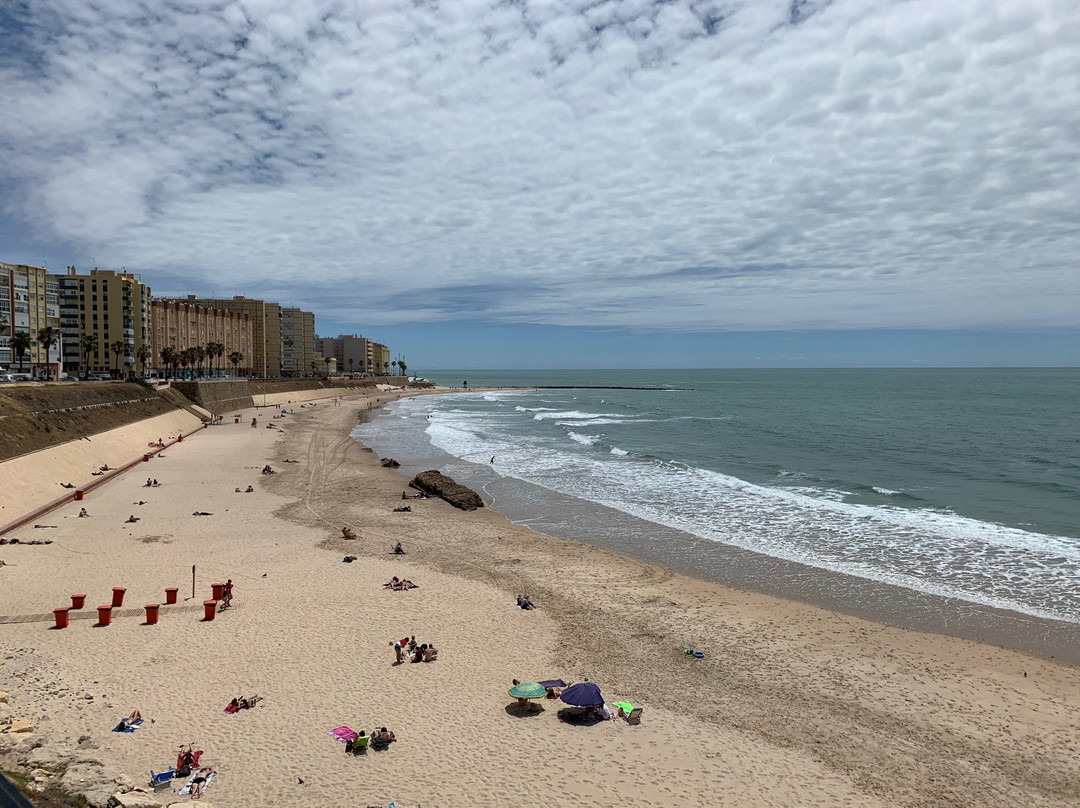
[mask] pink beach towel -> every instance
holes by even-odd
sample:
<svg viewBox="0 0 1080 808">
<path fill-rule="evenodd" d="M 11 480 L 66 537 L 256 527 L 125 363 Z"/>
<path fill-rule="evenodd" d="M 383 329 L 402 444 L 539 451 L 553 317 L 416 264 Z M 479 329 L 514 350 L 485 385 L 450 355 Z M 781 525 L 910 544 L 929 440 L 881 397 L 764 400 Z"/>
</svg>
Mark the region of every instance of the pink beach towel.
<svg viewBox="0 0 1080 808">
<path fill-rule="evenodd" d="M 328 733 L 342 743 L 349 743 L 355 739 L 359 734 L 346 726 L 341 726 L 328 732 Z"/>
</svg>

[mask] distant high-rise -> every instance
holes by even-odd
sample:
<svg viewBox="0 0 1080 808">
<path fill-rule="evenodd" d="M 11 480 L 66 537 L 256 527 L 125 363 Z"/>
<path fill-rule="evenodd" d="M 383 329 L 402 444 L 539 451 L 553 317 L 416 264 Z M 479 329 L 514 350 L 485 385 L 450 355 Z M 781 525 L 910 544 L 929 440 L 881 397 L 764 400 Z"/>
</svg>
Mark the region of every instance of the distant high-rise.
<svg viewBox="0 0 1080 808">
<path fill-rule="evenodd" d="M 373 344 L 372 340 L 356 335 L 340 335 L 335 338 L 326 337 L 316 339 L 316 350 L 324 356 L 333 357 L 337 360 L 337 367 L 339 372 L 360 373 L 372 372 L 372 352 Z"/>
<path fill-rule="evenodd" d="M 315 368 L 315 314 L 292 307 L 281 307 L 282 375 L 294 377 L 309 375 L 323 370 Z"/>
</svg>

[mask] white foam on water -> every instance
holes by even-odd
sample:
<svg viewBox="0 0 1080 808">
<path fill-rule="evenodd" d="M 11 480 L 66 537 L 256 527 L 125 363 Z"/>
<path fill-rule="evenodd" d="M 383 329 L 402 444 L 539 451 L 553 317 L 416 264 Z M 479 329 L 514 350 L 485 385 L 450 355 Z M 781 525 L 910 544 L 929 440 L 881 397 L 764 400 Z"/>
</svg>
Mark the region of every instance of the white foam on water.
<svg viewBox="0 0 1080 808">
<path fill-rule="evenodd" d="M 633 457 L 621 449 L 601 454 L 588 454 L 557 443 L 558 435 L 515 437 L 502 433 L 499 421 L 472 412 L 468 415 L 436 411 L 426 430 L 432 444 L 462 460 L 486 465 L 492 453 L 500 456 L 496 472 L 714 541 L 813 566 L 931 593 L 1040 616 L 1080 622 L 1080 594 L 1074 584 L 1080 574 L 1080 543 L 1070 538 L 1030 532 L 960 516 L 951 512 L 845 502 L 842 493 L 815 489 L 760 486 L 716 471 Z M 559 411 L 557 417 L 580 416 L 575 420 L 591 425 L 608 414 Z"/>
<path fill-rule="evenodd" d="M 624 415 L 613 413 L 591 413 L 574 410 L 568 411 L 556 411 L 552 410 L 542 411 L 533 411 L 537 413 L 533 417 L 534 420 L 541 420 L 556 419 L 586 421 L 603 418 L 624 418 Z"/>
<path fill-rule="evenodd" d="M 583 445 L 594 445 L 599 439 L 597 436 L 589 436 L 571 431 L 567 431 L 567 436 L 572 440 Z"/>
<path fill-rule="evenodd" d="M 620 456 L 627 456 L 630 454 L 625 450 L 621 449 L 617 447 L 612 447 L 609 454 Z"/>
<path fill-rule="evenodd" d="M 903 492 L 899 491 L 876 486 L 871 486 L 872 490 L 882 495 L 891 496 L 897 496 L 902 494 Z"/>
</svg>

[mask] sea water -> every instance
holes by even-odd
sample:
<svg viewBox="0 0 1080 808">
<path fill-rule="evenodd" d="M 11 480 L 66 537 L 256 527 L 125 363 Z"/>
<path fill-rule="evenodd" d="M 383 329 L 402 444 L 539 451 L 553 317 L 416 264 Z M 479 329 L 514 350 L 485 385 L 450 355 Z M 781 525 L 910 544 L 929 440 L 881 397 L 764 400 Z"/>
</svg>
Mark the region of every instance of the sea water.
<svg viewBox="0 0 1080 808">
<path fill-rule="evenodd" d="M 439 384 L 459 386 L 589 385 L 645 389 L 543 389 L 421 397 L 397 402 L 354 431 L 355 438 L 406 463 L 408 472 L 437 467 L 494 500 L 496 510 L 542 531 L 653 560 L 683 572 L 800 598 L 799 587 L 849 591 L 852 598 L 881 598 L 859 583 L 872 582 L 923 595 L 1071 623 L 1080 621 L 1080 371 L 1073 369 L 765 370 L 427 372 Z M 801 573 L 771 562 L 792 562 Z"/>
</svg>

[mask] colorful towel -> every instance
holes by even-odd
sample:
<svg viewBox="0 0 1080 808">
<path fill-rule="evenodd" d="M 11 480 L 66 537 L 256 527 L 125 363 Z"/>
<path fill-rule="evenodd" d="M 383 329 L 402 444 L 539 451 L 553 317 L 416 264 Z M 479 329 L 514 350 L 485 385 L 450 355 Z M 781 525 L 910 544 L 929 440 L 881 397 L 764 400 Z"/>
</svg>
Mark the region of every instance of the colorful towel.
<svg viewBox="0 0 1080 808">
<path fill-rule="evenodd" d="M 183 788 L 178 793 L 181 795 L 190 794 L 194 779 L 199 776 L 196 771 L 187 782 Z M 216 771 L 212 771 L 206 778 L 206 781 L 203 788 L 203 793 L 209 787 L 216 776 Z"/>
<path fill-rule="evenodd" d="M 112 732 L 119 732 L 130 733 L 135 731 L 143 723 L 143 719 L 140 718 L 126 726 L 123 719 L 113 728 Z"/>
<path fill-rule="evenodd" d="M 238 712 L 240 708 L 238 705 L 233 705 L 231 704 L 225 708 L 223 712 L 227 714 L 234 714 Z"/>
<path fill-rule="evenodd" d="M 624 701 L 625 702 L 614 702 L 614 706 L 622 710 L 625 714 L 629 715 L 634 709 L 632 704 Z"/>
<path fill-rule="evenodd" d="M 328 732 L 328 733 L 342 743 L 349 743 L 357 737 L 358 733 L 345 726 L 341 726 Z"/>
<path fill-rule="evenodd" d="M 557 687 L 561 688 L 567 686 L 566 682 L 560 679 L 554 679 L 550 680 L 541 680 L 537 682 L 546 688 L 550 688 Z"/>
</svg>

